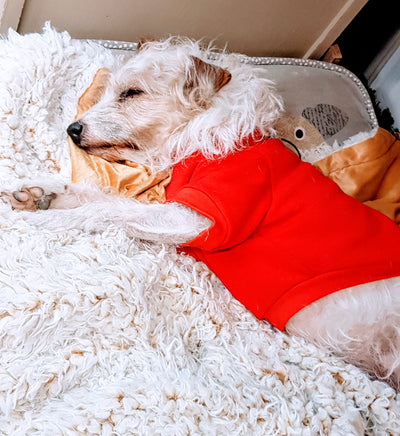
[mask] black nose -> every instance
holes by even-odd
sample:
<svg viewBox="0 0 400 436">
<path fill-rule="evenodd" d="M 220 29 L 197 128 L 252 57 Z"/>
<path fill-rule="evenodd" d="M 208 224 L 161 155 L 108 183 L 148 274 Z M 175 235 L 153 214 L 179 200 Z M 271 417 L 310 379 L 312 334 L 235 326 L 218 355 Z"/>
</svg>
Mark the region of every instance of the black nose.
<svg viewBox="0 0 400 436">
<path fill-rule="evenodd" d="M 83 130 L 83 125 L 78 122 L 74 122 L 68 126 L 67 131 L 68 134 L 71 138 L 75 144 L 79 146 L 81 141 L 81 134 Z"/>
</svg>

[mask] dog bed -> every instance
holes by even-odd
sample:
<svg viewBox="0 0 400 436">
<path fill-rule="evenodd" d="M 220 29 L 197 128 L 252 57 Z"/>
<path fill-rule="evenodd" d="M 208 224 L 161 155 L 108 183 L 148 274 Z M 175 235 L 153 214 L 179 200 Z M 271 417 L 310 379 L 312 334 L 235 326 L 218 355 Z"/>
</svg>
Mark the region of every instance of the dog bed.
<svg viewBox="0 0 400 436">
<path fill-rule="evenodd" d="M 212 273 L 189 257 L 177 254 L 174 247 L 129 239 L 122 230 L 112 225 L 103 232 L 90 234 L 79 231 L 51 231 L 42 226 L 31 226 L 6 205 L 0 204 L 0 288 L 0 434 L 5 435 L 291 435 L 400 435 L 400 397 L 384 383 L 371 380 L 360 370 L 300 339 L 288 336 L 259 321 L 231 296 Z M 102 43 L 74 40 L 46 25 L 42 34 L 19 35 L 11 31 L 0 43 L 0 176 L 1 190 L 10 190 L 26 183 L 57 185 L 70 182 L 71 167 L 65 131 L 75 114 L 78 98 L 89 85 L 98 68 L 116 66 L 130 51 L 111 50 Z M 350 129 L 340 137 L 329 136 L 331 147 L 341 147 L 361 131 L 363 139 L 373 136 L 377 126 L 368 98 L 358 82 L 342 71 L 332 71 L 282 60 L 267 60 L 281 72 L 291 71 L 283 76 L 295 89 L 304 74 L 317 74 L 319 84 L 313 95 L 322 96 L 332 79 L 323 80 L 321 72 L 342 81 L 347 91 L 339 125 Z M 316 103 L 339 107 L 342 101 L 320 101 Z M 266 59 L 244 58 L 245 62 L 266 63 Z M 288 105 L 295 101 L 284 95 Z"/>
</svg>

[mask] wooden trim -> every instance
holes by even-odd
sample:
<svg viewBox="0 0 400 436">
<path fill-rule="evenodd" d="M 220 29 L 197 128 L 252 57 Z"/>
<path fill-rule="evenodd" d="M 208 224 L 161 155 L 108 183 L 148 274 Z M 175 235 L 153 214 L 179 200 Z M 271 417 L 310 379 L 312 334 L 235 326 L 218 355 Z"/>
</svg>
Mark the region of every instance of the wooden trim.
<svg viewBox="0 0 400 436">
<path fill-rule="evenodd" d="M 338 64 L 342 60 L 342 56 L 340 48 L 338 44 L 334 44 L 329 48 L 325 54 L 321 59 L 322 61 L 330 63 Z"/>
<path fill-rule="evenodd" d="M 2 34 L 6 32 L 10 27 L 17 30 L 20 19 L 25 2 L 25 0 L 0 0 L 0 33 Z"/>
<path fill-rule="evenodd" d="M 329 48 L 352 20 L 356 15 L 369 0 L 348 0 L 331 21 L 330 23 L 316 40 L 310 47 L 303 56 L 303 58 L 307 58 L 320 59 L 324 54 L 327 48 Z"/>
</svg>

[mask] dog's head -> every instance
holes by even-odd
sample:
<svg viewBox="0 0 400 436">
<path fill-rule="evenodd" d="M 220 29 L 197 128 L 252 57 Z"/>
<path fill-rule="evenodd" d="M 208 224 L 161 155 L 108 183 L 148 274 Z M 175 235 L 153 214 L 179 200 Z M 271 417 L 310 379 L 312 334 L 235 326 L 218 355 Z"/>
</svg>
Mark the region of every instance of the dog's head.
<svg viewBox="0 0 400 436">
<path fill-rule="evenodd" d="M 177 45 L 154 50 L 153 44 L 146 44 L 133 59 L 115 72 L 102 69 L 90 88 L 96 92 L 97 102 L 68 127 L 68 133 L 74 142 L 89 153 L 101 156 L 112 161 L 126 159 L 136 161 L 146 155 L 153 153 L 174 134 L 198 114 L 208 109 L 213 103 L 213 97 L 231 80 L 231 75 L 227 70 L 204 61 L 198 57 L 188 54 Z"/>
<path fill-rule="evenodd" d="M 211 145 L 223 143 L 219 136 L 227 139 L 228 134 L 218 135 L 222 129 L 232 132 L 233 142 L 237 141 L 239 134 L 257 126 L 252 122 L 250 127 L 244 126 L 243 113 L 248 118 L 255 118 L 244 105 L 254 109 L 255 103 L 238 95 L 247 94 L 255 87 L 251 83 L 251 75 L 247 74 L 242 75 L 246 83 L 237 83 L 232 85 L 230 69 L 210 63 L 206 59 L 207 53 L 200 49 L 199 44 L 192 41 L 170 40 L 146 43 L 131 60 L 114 72 L 102 70 L 100 83 L 96 83 L 97 102 L 68 127 L 68 133 L 75 143 L 90 154 L 98 155 L 110 161 L 129 160 L 151 166 L 165 166 L 186 156 L 195 151 L 201 151 L 207 154 L 221 154 L 210 149 Z M 267 115 L 275 120 L 281 104 L 268 87 L 269 96 L 268 100 L 274 114 Z M 234 114 L 235 110 L 241 120 L 236 120 Z M 235 123 L 235 129 L 230 125 Z M 255 94 L 260 97 L 258 90 Z"/>
</svg>

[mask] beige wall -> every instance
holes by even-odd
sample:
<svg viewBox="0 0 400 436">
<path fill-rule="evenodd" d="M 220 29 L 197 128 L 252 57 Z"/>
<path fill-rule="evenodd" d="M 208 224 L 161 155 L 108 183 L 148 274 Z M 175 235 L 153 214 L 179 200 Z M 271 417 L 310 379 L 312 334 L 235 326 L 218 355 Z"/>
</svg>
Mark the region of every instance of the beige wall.
<svg viewBox="0 0 400 436">
<path fill-rule="evenodd" d="M 18 26 L 25 1 L 23 0 L 0 0 L 0 32 L 3 32 L 9 27 L 16 29 Z"/>
<path fill-rule="evenodd" d="M 44 22 L 48 20 L 59 30 L 67 30 L 73 37 L 133 41 L 145 36 L 157 37 L 172 34 L 178 34 L 198 38 L 214 39 L 219 46 L 227 45 L 229 50 L 260 56 L 267 55 L 273 56 L 320 57 L 356 14 L 368 0 L 166 0 L 25 0 L 17 31 L 23 33 L 40 31 Z"/>
</svg>

